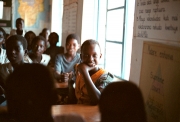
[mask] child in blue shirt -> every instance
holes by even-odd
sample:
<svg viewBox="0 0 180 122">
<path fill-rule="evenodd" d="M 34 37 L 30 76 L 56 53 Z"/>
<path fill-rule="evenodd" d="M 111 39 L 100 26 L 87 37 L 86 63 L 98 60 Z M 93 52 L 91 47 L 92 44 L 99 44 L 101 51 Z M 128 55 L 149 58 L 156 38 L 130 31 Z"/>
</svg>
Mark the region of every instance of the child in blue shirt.
<svg viewBox="0 0 180 122">
<path fill-rule="evenodd" d="M 79 39 L 77 35 L 75 34 L 71 34 L 67 36 L 66 41 L 66 51 L 68 51 L 64 54 L 60 54 L 56 56 L 55 63 L 55 79 L 56 77 L 57 81 L 62 82 L 67 82 L 69 80 L 69 76 L 72 75 L 72 80 L 75 81 L 75 76 L 73 75 L 74 73 L 74 68 L 75 64 L 80 63 L 80 54 L 77 53 L 77 49 L 78 50 L 80 46 L 79 43 Z"/>
</svg>

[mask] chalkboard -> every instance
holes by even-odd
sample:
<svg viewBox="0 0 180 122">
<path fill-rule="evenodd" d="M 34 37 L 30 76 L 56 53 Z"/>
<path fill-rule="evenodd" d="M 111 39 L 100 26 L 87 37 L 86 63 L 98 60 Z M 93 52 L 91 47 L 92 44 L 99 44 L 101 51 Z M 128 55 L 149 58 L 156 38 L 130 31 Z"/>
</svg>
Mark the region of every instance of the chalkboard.
<svg viewBox="0 0 180 122">
<path fill-rule="evenodd" d="M 135 21 L 135 28 L 134 37 L 146 38 L 164 40 L 179 41 L 180 39 L 180 13 L 179 15 L 180 7 L 180 0 L 136 0 L 136 4 Z"/>
<path fill-rule="evenodd" d="M 145 41 L 143 45 L 142 63 L 141 67 L 141 71 L 140 82 L 139 86 L 143 94 L 148 120 L 148 122 L 179 122 L 180 120 L 180 48 L 158 43 L 152 42 L 147 42 Z"/>
</svg>

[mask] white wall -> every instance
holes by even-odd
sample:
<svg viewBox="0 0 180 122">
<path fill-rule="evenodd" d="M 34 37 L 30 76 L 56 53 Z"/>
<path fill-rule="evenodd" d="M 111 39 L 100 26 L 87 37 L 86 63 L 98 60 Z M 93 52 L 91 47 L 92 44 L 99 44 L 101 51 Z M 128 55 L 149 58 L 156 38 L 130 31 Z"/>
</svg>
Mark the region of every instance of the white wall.
<svg viewBox="0 0 180 122">
<path fill-rule="evenodd" d="M 51 27 L 51 32 L 56 32 L 59 36 L 59 41 L 58 46 L 60 46 L 62 42 L 62 22 L 63 8 L 63 0 L 52 0 L 52 6 L 51 19 L 52 17 L 51 22 L 52 20 Z"/>
<path fill-rule="evenodd" d="M 98 14 L 97 10 L 98 6 L 96 5 L 98 5 L 98 1 L 96 0 L 84 0 L 83 3 L 82 19 L 82 23 L 81 38 L 81 45 L 85 40 L 90 39 L 96 39 L 97 29 L 97 12 Z"/>
</svg>

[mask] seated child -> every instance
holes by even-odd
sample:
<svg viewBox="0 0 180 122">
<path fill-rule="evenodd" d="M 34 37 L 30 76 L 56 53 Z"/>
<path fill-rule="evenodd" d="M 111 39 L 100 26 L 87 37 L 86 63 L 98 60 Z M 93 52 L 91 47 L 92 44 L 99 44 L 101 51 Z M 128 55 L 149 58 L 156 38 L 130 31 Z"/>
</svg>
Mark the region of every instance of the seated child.
<svg viewBox="0 0 180 122">
<path fill-rule="evenodd" d="M 57 33 L 53 32 L 49 35 L 49 39 L 50 47 L 46 49 L 48 50 L 45 51 L 45 54 L 47 54 L 51 56 L 50 65 L 52 67 L 54 67 L 55 62 L 55 58 L 57 54 L 65 53 L 64 52 L 64 47 L 60 47 L 56 46 L 56 45 L 59 40 L 59 35 Z"/>
<path fill-rule="evenodd" d="M 98 42 L 94 40 L 87 40 L 82 44 L 81 49 L 81 57 L 82 63 L 81 63 L 77 66 L 76 81 L 75 92 L 78 104 L 88 104 L 95 105 L 97 104 L 101 94 L 101 92 L 106 86 L 108 84 L 113 80 L 114 76 L 110 73 L 103 69 L 98 67 L 98 64 L 100 60 L 102 55 L 100 46 Z"/>
<path fill-rule="evenodd" d="M 147 122 L 146 115 L 143 98 L 140 90 L 136 85 L 128 81 L 122 81 L 118 82 L 115 82 L 111 83 L 102 91 L 99 102 L 99 108 L 101 115 L 101 122 Z"/>
<path fill-rule="evenodd" d="M 75 82 L 74 68 L 75 64 L 80 63 L 80 54 L 77 53 L 77 51 L 79 48 L 79 37 L 75 34 L 71 34 L 67 36 L 66 41 L 66 53 L 64 54 L 59 54 L 56 56 L 54 70 L 54 75 L 55 79 L 59 82 L 66 82 L 70 81 L 69 84 L 71 83 L 72 84 Z M 73 85 L 68 85 L 70 86 L 69 90 L 69 92 L 67 87 L 67 91 L 71 94 L 66 93 L 62 95 L 60 92 L 60 96 L 61 96 L 60 104 L 64 104 L 71 103 L 69 104 L 76 103 L 76 99 L 74 93 L 75 92 L 73 87 L 71 86 Z M 66 99 L 67 98 L 69 99 Z"/>
<path fill-rule="evenodd" d="M 31 45 L 32 41 L 36 36 L 36 35 L 33 31 L 30 31 L 26 32 L 26 33 L 24 37 L 26 38 L 28 45 L 27 50 L 28 48 L 28 53 L 31 53 L 32 52 L 32 48 Z"/>
<path fill-rule="evenodd" d="M 69 78 L 70 75 L 74 74 L 74 66 L 75 64 L 80 63 L 80 56 L 77 52 L 77 51 L 79 48 L 79 39 L 77 35 L 75 34 L 71 34 L 67 36 L 66 41 L 66 51 L 68 51 L 64 54 L 59 54 L 56 56 L 55 65 L 55 74 L 54 74 L 56 79 L 58 79 L 56 80 L 62 82 L 66 82 L 70 79 Z M 73 81 L 75 81 L 75 76 L 73 75 L 72 78 Z"/>
<path fill-rule="evenodd" d="M 0 119 L 4 118 L 4 120 L 9 120 L 8 122 L 12 121 L 13 119 L 13 122 L 52 122 L 54 121 L 51 114 L 51 106 L 56 103 L 57 99 L 57 95 L 53 79 L 51 74 L 47 67 L 44 66 L 39 64 L 24 64 L 15 69 L 13 73 L 8 76 L 6 83 L 6 93 L 7 101 L 8 113 L 4 113 L 4 115 L 0 115 Z"/>
<path fill-rule="evenodd" d="M 10 32 L 10 34 L 8 38 L 13 35 L 19 35 L 24 36 L 26 32 L 24 29 L 24 19 L 20 18 L 17 18 L 16 21 L 16 29 L 12 29 Z"/>
<path fill-rule="evenodd" d="M 23 57 L 24 59 L 24 57 L 27 53 L 27 43 L 26 39 L 22 36 L 18 35 L 14 35 L 10 37 L 6 40 L 6 53 L 8 58 L 10 62 L 5 64 L 2 64 L 0 67 L 0 74 L 1 80 L 0 82 L 3 88 L 4 88 L 5 84 L 5 81 L 8 75 L 13 72 L 15 68 L 24 63 Z"/>
<path fill-rule="evenodd" d="M 44 37 L 40 36 L 37 36 L 33 39 L 32 44 L 32 53 L 28 54 L 30 55 L 25 57 L 25 62 L 30 63 L 39 63 L 44 65 L 47 66 L 50 60 L 50 56 L 45 54 L 43 54 L 46 49 L 46 41 Z"/>
<path fill-rule="evenodd" d="M 2 48 L 2 46 L 5 42 L 6 36 L 5 30 L 4 32 L 3 28 L 0 27 L 0 65 L 5 63 L 6 55 L 6 50 Z"/>
<path fill-rule="evenodd" d="M 50 32 L 48 28 L 43 28 L 42 32 L 38 35 L 41 36 L 43 36 L 45 39 L 47 44 L 47 48 L 51 47 L 50 46 L 48 39 Z"/>
</svg>

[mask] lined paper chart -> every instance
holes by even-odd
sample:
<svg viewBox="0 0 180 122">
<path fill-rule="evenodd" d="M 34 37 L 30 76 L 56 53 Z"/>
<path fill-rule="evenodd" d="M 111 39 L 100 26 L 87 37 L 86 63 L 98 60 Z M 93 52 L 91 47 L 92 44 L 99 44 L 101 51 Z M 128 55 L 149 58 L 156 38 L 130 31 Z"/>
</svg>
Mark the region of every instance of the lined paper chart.
<svg viewBox="0 0 180 122">
<path fill-rule="evenodd" d="M 180 13 L 179 15 L 180 7 L 180 0 L 138 0 L 136 1 L 136 5 L 135 22 L 135 31 L 134 35 L 135 37 L 146 38 L 155 39 L 166 40 L 170 40 L 175 41 L 180 40 Z"/>
<path fill-rule="evenodd" d="M 74 2 L 74 3 L 66 5 L 67 6 L 64 6 L 63 21 L 63 30 L 62 28 L 63 33 L 68 33 L 68 34 L 72 33 L 76 33 L 77 16 L 77 8 L 78 6 L 76 2 Z"/>
</svg>

